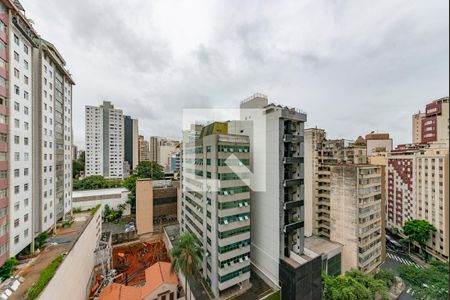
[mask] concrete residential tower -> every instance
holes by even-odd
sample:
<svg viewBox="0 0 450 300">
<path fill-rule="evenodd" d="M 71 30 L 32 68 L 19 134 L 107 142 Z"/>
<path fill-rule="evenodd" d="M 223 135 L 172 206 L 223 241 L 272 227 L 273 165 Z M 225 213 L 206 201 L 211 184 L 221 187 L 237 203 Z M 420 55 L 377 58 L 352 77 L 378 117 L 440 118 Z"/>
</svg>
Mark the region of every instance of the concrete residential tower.
<svg viewBox="0 0 450 300">
<path fill-rule="evenodd" d="M 111 102 L 105 101 L 99 107 L 93 106 L 86 106 L 86 143 L 85 162 L 86 176 L 99 175 L 109 178 L 123 178 L 124 158 L 124 121 L 122 109 L 115 109 Z"/>
<path fill-rule="evenodd" d="M 318 299 L 322 293 L 320 273 L 321 269 L 321 258 L 304 247 L 304 125 L 307 115 L 296 109 L 268 103 L 267 95 L 256 94 L 241 102 L 241 121 L 233 131 L 250 137 L 251 152 L 251 164 L 253 175 L 253 181 L 261 184 L 257 190 L 252 191 L 251 214 L 251 239 L 252 265 L 259 274 L 274 286 L 281 287 L 283 299 Z"/>
</svg>

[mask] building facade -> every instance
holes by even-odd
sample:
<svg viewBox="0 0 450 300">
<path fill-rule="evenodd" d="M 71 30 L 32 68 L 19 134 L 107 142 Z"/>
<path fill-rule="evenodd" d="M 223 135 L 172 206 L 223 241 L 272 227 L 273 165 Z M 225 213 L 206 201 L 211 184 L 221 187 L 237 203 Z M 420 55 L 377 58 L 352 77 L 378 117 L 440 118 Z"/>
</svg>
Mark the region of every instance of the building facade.
<svg viewBox="0 0 450 300">
<path fill-rule="evenodd" d="M 388 155 L 386 223 L 389 229 L 401 230 L 405 222 L 416 219 L 426 220 L 435 226 L 437 230 L 428 242 L 426 249 L 428 253 L 441 260 L 448 260 L 449 222 L 449 189 L 448 180 L 449 175 L 448 162 L 448 143 L 441 143 L 436 142 L 427 144 L 416 144 L 400 145 Z"/>
<path fill-rule="evenodd" d="M 365 139 L 367 147 L 367 156 L 370 156 L 376 152 L 382 151 L 388 152 L 392 150 L 393 148 L 393 141 L 390 137 L 388 133 L 372 133 L 366 135 Z"/>
<path fill-rule="evenodd" d="M 281 287 L 282 299 L 316 299 L 322 294 L 320 277 L 321 263 L 320 256 L 310 255 L 310 251 L 304 247 L 304 125 L 307 116 L 299 110 L 279 105 L 269 104 L 267 96 L 258 93 L 240 102 L 241 120 L 233 131 L 250 137 L 251 155 L 252 184 L 261 185 L 258 190 L 252 191 L 251 218 L 251 238 L 252 266 L 259 275 L 272 285 Z"/>
<path fill-rule="evenodd" d="M 86 176 L 99 175 L 109 178 L 123 178 L 124 160 L 124 121 L 122 109 L 115 109 L 111 102 L 105 101 L 99 107 L 93 106 L 86 106 L 85 110 L 86 116 L 85 133 L 86 141 L 85 164 Z"/>
<path fill-rule="evenodd" d="M 24 14 L 24 9 L 18 1 L 1 0 L 0 5 L 0 266 L 9 257 L 16 255 L 25 248 L 33 245 L 34 237 L 38 234 L 49 229 L 71 211 L 72 143 L 72 87 L 74 83 L 62 57 L 52 44 L 39 37 Z"/>
<path fill-rule="evenodd" d="M 346 272 L 353 268 L 360 270 L 365 273 L 370 273 L 374 271 L 383 263 L 385 258 L 384 248 L 384 224 L 382 216 L 383 212 L 382 190 L 382 167 L 370 165 L 358 165 L 335 165 L 331 167 L 330 224 L 330 240 L 339 243 L 343 245 L 342 256 L 342 272 Z"/>
<path fill-rule="evenodd" d="M 138 161 L 140 162 L 143 161 L 150 161 L 150 152 L 149 141 L 146 141 L 144 137 L 145 136 L 139 135 L 138 141 L 139 149 Z"/>
<path fill-rule="evenodd" d="M 448 142 L 449 140 L 449 97 L 442 97 L 444 98 L 437 99 L 426 105 L 424 113 L 420 113 L 412 115 L 412 135 L 413 143 Z"/>
<path fill-rule="evenodd" d="M 124 159 L 128 166 L 130 170 L 134 170 L 139 162 L 139 136 L 138 121 L 137 119 L 133 119 L 129 116 L 124 116 Z"/>
<path fill-rule="evenodd" d="M 202 268 L 203 276 L 209 284 L 216 298 L 226 295 L 228 297 L 241 288 L 249 288 L 250 269 L 250 189 L 248 184 L 250 156 L 249 149 L 249 139 L 245 136 L 228 134 L 227 123 L 215 123 L 204 127 L 198 140 L 184 144 L 182 187 L 182 199 L 181 230 L 190 232 L 199 238 L 205 254 L 202 261 Z"/>
</svg>

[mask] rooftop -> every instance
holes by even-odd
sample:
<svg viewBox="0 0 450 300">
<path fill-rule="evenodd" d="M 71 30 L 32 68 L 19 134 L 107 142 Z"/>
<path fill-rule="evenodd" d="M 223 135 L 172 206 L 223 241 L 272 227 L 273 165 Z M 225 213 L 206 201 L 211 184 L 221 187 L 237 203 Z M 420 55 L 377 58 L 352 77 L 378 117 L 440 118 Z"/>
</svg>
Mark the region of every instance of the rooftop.
<svg viewBox="0 0 450 300">
<path fill-rule="evenodd" d="M 99 296 L 99 300 L 140 300 L 145 298 L 159 288 L 162 284 L 178 285 L 178 280 L 175 273 L 171 273 L 170 270 L 171 264 L 167 262 L 157 262 L 145 270 L 145 285 L 137 287 L 124 285 L 116 283 L 112 283 L 102 290 Z"/>
<path fill-rule="evenodd" d="M 91 196 L 110 195 L 119 194 L 124 193 L 129 191 L 125 188 L 111 188 L 109 189 L 103 189 L 89 190 L 73 191 L 72 197 L 74 198 L 81 197 Z"/>
<path fill-rule="evenodd" d="M 313 235 L 305 238 L 305 247 L 314 252 L 321 255 L 326 254 L 334 254 L 342 251 L 342 245 L 338 243 L 329 241 L 330 240 L 324 239 Z"/>
</svg>

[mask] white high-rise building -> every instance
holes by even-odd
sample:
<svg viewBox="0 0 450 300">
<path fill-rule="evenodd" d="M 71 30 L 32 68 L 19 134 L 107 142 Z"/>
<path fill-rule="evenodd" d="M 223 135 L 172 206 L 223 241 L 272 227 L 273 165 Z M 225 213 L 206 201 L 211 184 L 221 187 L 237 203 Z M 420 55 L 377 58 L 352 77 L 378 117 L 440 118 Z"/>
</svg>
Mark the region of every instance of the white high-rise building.
<svg viewBox="0 0 450 300">
<path fill-rule="evenodd" d="M 24 10 L 18 1 L 0 0 L 0 7 L 0 267 L 8 257 L 14 256 L 27 247 L 33 248 L 33 240 L 38 234 L 51 228 L 71 210 L 72 144 L 72 119 L 71 115 L 72 89 L 73 82 L 69 73 L 65 67 L 65 61 L 52 44 L 40 38 L 24 14 Z"/>
<path fill-rule="evenodd" d="M 91 106 L 86 106 L 86 148 L 85 157 L 86 163 L 85 167 L 86 171 L 86 176 L 99 175 L 109 178 L 123 178 L 124 156 L 124 119 L 122 110 L 116 109 L 109 101 L 105 101 L 99 107 Z"/>
<path fill-rule="evenodd" d="M 37 37 L 35 33 L 29 34 L 24 34 L 25 23 L 21 21 L 20 16 L 15 16 L 9 27 L 9 84 L 10 96 L 9 103 L 10 107 L 9 112 L 9 135 L 10 139 L 9 148 L 10 174 L 9 179 L 10 190 L 9 243 L 9 255 L 14 256 L 32 242 L 32 223 L 31 219 L 32 211 L 32 204 L 31 204 L 33 184 L 31 171 L 33 166 L 32 147 L 33 134 L 32 113 L 32 101 L 34 94 L 32 80 L 32 72 L 33 48 L 36 47 L 35 41 Z"/>
<path fill-rule="evenodd" d="M 33 134 L 38 138 L 39 142 L 33 145 L 33 160 L 35 160 L 33 193 L 34 219 L 34 234 L 38 234 L 55 226 L 58 220 L 65 219 L 65 215 L 71 211 L 72 205 L 72 96 L 72 87 L 74 83 L 69 72 L 65 68 L 65 62 L 55 47 L 49 42 L 41 40 L 35 53 L 34 67 L 37 71 L 36 79 L 38 91 L 34 98 L 35 103 L 33 112 L 34 122 Z"/>
</svg>

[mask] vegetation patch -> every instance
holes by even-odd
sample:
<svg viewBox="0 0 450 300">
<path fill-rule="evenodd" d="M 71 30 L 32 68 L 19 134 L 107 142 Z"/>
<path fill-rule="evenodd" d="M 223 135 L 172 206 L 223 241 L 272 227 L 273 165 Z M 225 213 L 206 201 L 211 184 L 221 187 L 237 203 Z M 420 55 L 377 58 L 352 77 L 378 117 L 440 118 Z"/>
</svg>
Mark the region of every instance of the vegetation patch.
<svg viewBox="0 0 450 300">
<path fill-rule="evenodd" d="M 16 258 L 14 257 L 12 257 L 5 261 L 5 262 L 0 268 L 0 280 L 2 281 L 9 278 L 13 273 L 18 262 Z"/>
<path fill-rule="evenodd" d="M 331 300 L 368 299 L 366 300 L 375 299 L 389 299 L 388 292 L 388 286 L 384 279 L 389 280 L 391 276 L 386 274 L 381 274 L 378 279 L 371 275 L 367 275 L 357 270 L 351 270 L 342 275 L 332 276 L 326 274 L 322 274 L 324 299 Z"/>
<path fill-rule="evenodd" d="M 448 287 L 449 279 L 449 264 L 441 261 L 434 260 L 429 263 L 431 266 L 424 268 L 416 268 L 415 266 L 401 265 L 398 270 L 400 276 L 413 291 L 415 299 L 449 299 Z"/>
<path fill-rule="evenodd" d="M 41 273 L 39 278 L 28 291 L 26 295 L 26 299 L 29 300 L 37 299 L 46 286 L 53 277 L 62 261 L 63 261 L 63 257 L 64 256 L 60 255 L 49 264 Z"/>
</svg>

